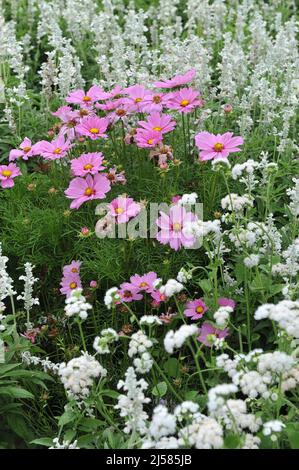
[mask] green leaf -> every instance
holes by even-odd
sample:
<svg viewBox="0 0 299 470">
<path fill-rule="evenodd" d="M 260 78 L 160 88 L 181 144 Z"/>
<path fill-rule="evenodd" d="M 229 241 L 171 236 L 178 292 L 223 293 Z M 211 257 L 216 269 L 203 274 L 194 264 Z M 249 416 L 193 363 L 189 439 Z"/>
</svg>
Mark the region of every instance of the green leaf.
<svg viewBox="0 0 299 470">
<path fill-rule="evenodd" d="M 154 386 L 152 390 L 152 394 L 155 396 L 162 397 L 167 393 L 167 386 L 166 382 L 161 382 Z"/>
<path fill-rule="evenodd" d="M 240 438 L 238 435 L 234 434 L 229 434 L 225 439 L 224 444 L 226 448 L 231 449 L 235 449 L 239 447 L 240 442 Z"/>
<path fill-rule="evenodd" d="M 75 420 L 77 417 L 78 416 L 76 412 L 72 411 L 67 411 L 61 415 L 58 422 L 59 426 L 63 426 Z"/>
<path fill-rule="evenodd" d="M 112 398 L 117 399 L 120 393 L 114 390 L 106 389 L 105 389 L 100 392 L 100 395 L 107 396 Z"/>
<path fill-rule="evenodd" d="M 169 358 L 165 363 L 164 365 L 164 369 L 168 376 L 173 377 L 177 377 L 179 372 L 179 361 L 175 358 Z"/>
<path fill-rule="evenodd" d="M 8 395 L 14 398 L 27 398 L 34 399 L 34 395 L 26 390 L 22 388 L 10 386 L 6 386 L 8 387 L 1 387 L 0 390 L 0 395 Z"/>
<path fill-rule="evenodd" d="M 291 448 L 294 449 L 299 449 L 299 425 L 293 424 L 288 424 L 286 428 L 286 430 L 290 444 Z"/>
<path fill-rule="evenodd" d="M 211 292 L 213 288 L 213 286 L 210 280 L 204 279 L 198 282 L 199 285 L 203 291 L 203 292 L 207 294 Z"/>
<path fill-rule="evenodd" d="M 34 444 L 43 446 L 50 447 L 53 445 L 53 440 L 54 439 L 45 437 L 46 438 L 39 438 L 34 440 L 30 442 L 30 444 Z"/>
</svg>

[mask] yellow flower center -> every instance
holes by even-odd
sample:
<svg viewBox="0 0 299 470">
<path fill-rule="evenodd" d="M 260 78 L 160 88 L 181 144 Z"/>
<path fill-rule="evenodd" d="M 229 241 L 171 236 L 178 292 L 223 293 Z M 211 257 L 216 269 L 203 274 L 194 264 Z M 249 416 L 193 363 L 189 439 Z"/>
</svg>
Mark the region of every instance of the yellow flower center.
<svg viewBox="0 0 299 470">
<path fill-rule="evenodd" d="M 75 289 L 77 287 L 77 283 L 75 282 L 71 282 L 69 286 L 71 290 L 72 289 Z"/>
<path fill-rule="evenodd" d="M 123 117 L 126 113 L 127 112 L 123 109 L 118 109 L 117 111 L 116 109 L 116 114 L 121 117 L 122 115 Z"/>
<path fill-rule="evenodd" d="M 87 188 L 84 193 L 86 196 L 92 196 L 90 195 L 94 194 L 94 190 L 91 188 Z"/>
<path fill-rule="evenodd" d="M 138 97 L 140 98 L 136 98 L 135 101 L 135 103 L 138 103 L 142 101 L 142 98 Z"/>
<path fill-rule="evenodd" d="M 221 152 L 223 150 L 224 146 L 222 143 L 216 143 L 214 146 L 214 150 L 217 152 Z"/>
<path fill-rule="evenodd" d="M 175 232 L 179 232 L 181 228 L 181 224 L 179 223 L 174 223 L 173 225 L 173 229 Z"/>
<path fill-rule="evenodd" d="M 154 127 L 153 130 L 156 131 L 160 132 L 162 129 L 161 127 L 157 126 L 158 127 Z"/>
<path fill-rule="evenodd" d="M 53 153 L 56 154 L 61 154 L 62 150 L 59 146 L 58 148 L 55 149 Z"/>
<path fill-rule="evenodd" d="M 6 177 L 10 177 L 12 175 L 12 171 L 10 170 L 3 170 L 2 173 L 3 176 Z"/>
<path fill-rule="evenodd" d="M 87 95 L 86 94 L 83 98 L 83 101 L 86 102 L 90 102 L 91 100 L 91 98 Z"/>
<path fill-rule="evenodd" d="M 124 211 L 124 209 L 120 207 L 117 207 L 115 210 L 116 213 L 118 214 L 122 214 Z"/>
<path fill-rule="evenodd" d="M 150 145 L 154 144 L 153 143 L 153 139 L 148 139 L 147 143 Z"/>
<path fill-rule="evenodd" d="M 182 100 L 180 103 L 180 105 L 184 107 L 188 105 L 189 104 L 189 100 Z"/>
<path fill-rule="evenodd" d="M 78 273 L 78 272 L 77 268 L 72 268 L 71 271 L 73 273 Z"/>
<path fill-rule="evenodd" d="M 139 287 L 141 288 L 146 287 L 149 285 L 145 282 L 141 282 L 143 283 L 140 283 Z"/>
<path fill-rule="evenodd" d="M 88 131 L 90 131 L 90 133 L 94 134 L 98 134 L 99 133 L 99 129 L 97 128 L 92 128 Z"/>
<path fill-rule="evenodd" d="M 93 169 L 93 165 L 91 164 L 87 164 L 84 166 L 84 170 L 89 170 Z"/>
<path fill-rule="evenodd" d="M 201 314 L 204 310 L 202 306 L 198 306 L 196 309 L 196 312 L 200 314 L 200 312 Z"/>
<path fill-rule="evenodd" d="M 27 153 L 31 150 L 31 147 L 29 146 L 25 146 L 24 148 L 23 146 L 23 150 L 26 154 Z"/>
</svg>

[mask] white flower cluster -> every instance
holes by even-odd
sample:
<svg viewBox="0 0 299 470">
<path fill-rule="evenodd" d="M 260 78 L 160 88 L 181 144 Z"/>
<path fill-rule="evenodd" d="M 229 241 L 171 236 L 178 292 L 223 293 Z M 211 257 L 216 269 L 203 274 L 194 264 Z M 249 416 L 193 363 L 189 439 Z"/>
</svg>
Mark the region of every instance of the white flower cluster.
<svg viewBox="0 0 299 470">
<path fill-rule="evenodd" d="M 26 351 L 21 353 L 22 362 L 27 365 L 41 365 L 44 371 L 47 372 L 58 373 L 58 372 L 60 365 L 59 363 L 57 364 L 50 361 L 48 357 L 45 358 L 47 359 L 42 359 L 37 356 L 33 356 L 29 351 Z"/>
<path fill-rule="evenodd" d="M 172 330 L 168 331 L 164 339 L 164 346 L 166 351 L 170 354 L 174 353 L 174 349 L 178 349 L 181 348 L 185 341 L 196 333 L 198 332 L 198 327 L 195 325 L 183 325 L 176 331 Z"/>
<path fill-rule="evenodd" d="M 119 336 L 117 332 L 113 329 L 112 328 L 102 329 L 100 336 L 97 336 L 94 341 L 93 346 L 97 353 L 102 354 L 106 354 L 110 353 L 109 345 L 114 342 L 118 341 L 119 340 Z"/>
<path fill-rule="evenodd" d="M 3 301 L 8 297 L 15 295 L 16 293 L 13 288 L 13 282 L 10 276 L 8 275 L 6 266 L 8 261 L 7 257 L 2 255 L 2 245 L 0 241 L 0 313 L 4 311 L 6 307 Z"/>
<path fill-rule="evenodd" d="M 299 178 L 293 178 L 292 180 L 294 183 L 294 187 L 292 188 L 287 189 L 286 194 L 290 197 L 291 201 L 289 205 L 290 210 L 292 214 L 296 217 L 299 217 Z"/>
<path fill-rule="evenodd" d="M 163 323 L 158 316 L 154 315 L 143 315 L 140 319 L 140 325 L 146 325 L 150 326 L 155 325 L 162 325 Z"/>
<path fill-rule="evenodd" d="M 128 356 L 132 358 L 132 357 L 137 356 L 133 362 L 135 368 L 137 372 L 143 374 L 149 372 L 153 364 L 153 360 L 149 351 L 149 350 L 153 345 L 153 343 L 142 330 L 140 330 L 133 334 L 129 343 Z"/>
<path fill-rule="evenodd" d="M 282 256 L 286 262 L 282 263 L 278 263 L 272 266 L 272 273 L 278 275 L 285 277 L 296 277 L 299 272 L 299 237 L 297 237 L 286 250 L 282 252 Z"/>
<path fill-rule="evenodd" d="M 220 220 L 216 219 L 212 221 L 207 221 L 197 220 L 193 222 L 187 223 L 185 225 L 183 229 L 183 233 L 187 236 L 193 235 L 197 237 L 198 239 L 202 237 L 205 237 L 211 234 L 219 238 L 219 237 L 221 233 L 221 225 Z"/>
<path fill-rule="evenodd" d="M 187 270 L 188 269 L 184 268 L 185 267 L 181 268 L 177 275 L 177 279 L 180 283 L 185 284 L 192 279 L 192 270 Z"/>
<path fill-rule="evenodd" d="M 285 424 L 278 420 L 274 420 L 266 422 L 263 425 L 263 433 L 265 436 L 269 436 L 273 434 L 274 433 L 279 433 L 285 428 Z"/>
<path fill-rule="evenodd" d="M 242 196 L 239 195 L 234 193 L 230 193 L 230 194 L 224 197 L 221 201 L 221 205 L 222 209 L 227 209 L 227 210 L 236 212 L 240 212 L 246 207 L 253 207 L 253 198 L 249 194 L 245 194 Z"/>
<path fill-rule="evenodd" d="M 73 358 L 67 363 L 61 363 L 59 367 L 58 373 L 67 393 L 69 397 L 77 400 L 87 398 L 91 388 L 95 379 L 99 377 L 104 377 L 107 375 L 107 371 L 100 364 L 95 358 L 87 353 L 82 353 L 81 357 Z"/>
<path fill-rule="evenodd" d="M 64 439 L 62 443 L 59 442 L 59 438 L 54 438 L 53 441 L 53 445 L 48 449 L 79 449 L 79 447 L 77 445 L 77 440 L 76 440 L 72 442 L 65 440 Z"/>
<path fill-rule="evenodd" d="M 125 381 L 122 380 L 118 382 L 117 389 L 123 389 L 127 394 L 119 394 L 118 401 L 114 408 L 120 410 L 120 416 L 125 418 L 126 424 L 124 431 L 125 433 L 136 432 L 143 434 L 145 433 L 147 429 L 146 424 L 148 417 L 147 413 L 143 410 L 143 405 L 147 404 L 151 401 L 150 398 L 145 397 L 144 392 L 148 387 L 147 382 L 143 379 L 137 380 L 135 371 L 133 367 L 129 367 L 126 372 L 125 377 Z"/>
<path fill-rule="evenodd" d="M 213 315 L 217 325 L 221 327 L 222 327 L 226 326 L 230 318 L 230 314 L 233 312 L 233 308 L 229 306 L 222 306 L 213 314 L 215 315 Z"/>
<path fill-rule="evenodd" d="M 197 193 L 193 192 L 195 193 L 188 194 L 184 194 L 178 202 L 178 205 L 185 206 L 191 205 L 195 205 L 197 201 L 198 197 Z"/>
<path fill-rule="evenodd" d="M 24 281 L 24 290 L 22 294 L 17 297 L 18 300 L 24 300 L 24 307 L 27 314 L 27 328 L 31 327 L 29 320 L 29 314 L 31 310 L 34 305 L 39 305 L 39 299 L 33 297 L 33 288 L 34 284 L 39 280 L 33 276 L 33 270 L 34 266 L 30 263 L 25 263 L 25 275 L 20 276 L 19 279 Z"/>
<path fill-rule="evenodd" d="M 254 267 L 258 266 L 258 265 L 260 261 L 260 255 L 256 254 L 252 254 L 246 257 L 245 257 L 243 261 L 245 266 L 250 269 Z"/>
<path fill-rule="evenodd" d="M 267 318 L 278 323 L 279 327 L 287 332 L 287 334 L 295 338 L 299 338 L 299 301 L 284 300 L 276 304 L 265 304 L 259 307 L 254 314 L 254 319 L 259 320 Z"/>
<path fill-rule="evenodd" d="M 198 418 L 192 423 L 179 431 L 180 444 L 196 448 L 197 449 L 219 449 L 223 447 L 223 429 L 221 425 L 214 419 L 210 417 L 203 416 L 203 417 Z"/>
<path fill-rule="evenodd" d="M 107 308 L 110 309 L 120 298 L 119 294 L 118 293 L 118 288 L 116 287 L 112 287 L 106 291 L 104 298 L 104 302 Z"/>
<path fill-rule="evenodd" d="M 65 301 L 65 313 L 67 317 L 70 317 L 77 316 L 82 320 L 86 320 L 88 316 L 88 315 L 87 311 L 93 308 L 92 307 L 87 301 L 86 303 L 86 299 L 82 294 L 82 289 L 74 289 L 71 294 Z"/>
<path fill-rule="evenodd" d="M 232 177 L 234 180 L 238 180 L 246 185 L 246 190 L 250 192 L 256 187 L 258 183 L 258 179 L 254 177 L 254 171 L 260 166 L 259 163 L 251 159 L 248 160 L 242 164 L 235 164 L 231 171 Z"/>
<path fill-rule="evenodd" d="M 161 286 L 159 290 L 163 294 L 167 297 L 171 297 L 176 294 L 181 292 L 184 288 L 183 284 L 174 279 L 169 279 L 166 283 L 166 284 Z"/>
</svg>

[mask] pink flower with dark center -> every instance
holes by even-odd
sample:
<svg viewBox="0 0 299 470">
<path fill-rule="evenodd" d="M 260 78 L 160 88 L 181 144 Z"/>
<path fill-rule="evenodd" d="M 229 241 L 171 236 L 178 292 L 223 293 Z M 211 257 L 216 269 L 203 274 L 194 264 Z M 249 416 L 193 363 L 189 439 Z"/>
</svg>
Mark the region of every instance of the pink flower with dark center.
<svg viewBox="0 0 299 470">
<path fill-rule="evenodd" d="M 73 260 L 69 265 L 65 265 L 63 268 L 63 274 L 65 277 L 75 275 L 79 275 L 80 271 L 81 263 L 82 262 Z"/>
<path fill-rule="evenodd" d="M 143 148 L 151 148 L 155 147 L 158 143 L 162 142 L 163 137 L 161 132 L 148 130 L 140 128 L 138 128 L 136 133 L 135 138 L 136 143 L 138 147 Z"/>
<path fill-rule="evenodd" d="M 206 305 L 202 299 L 196 299 L 192 301 L 191 301 L 186 304 L 186 308 L 184 311 L 184 315 L 191 318 L 191 320 L 197 320 L 201 318 L 208 309 Z"/>
<path fill-rule="evenodd" d="M 24 160 L 28 160 L 28 158 L 33 156 L 36 155 L 36 151 L 29 138 L 25 137 L 21 144 L 20 143 L 19 149 L 15 149 L 11 150 L 9 156 L 9 160 L 10 162 L 14 161 L 19 158 L 21 158 Z"/>
<path fill-rule="evenodd" d="M 119 171 L 121 172 L 117 173 L 117 168 L 115 167 L 111 168 L 110 168 L 106 174 L 107 179 L 109 180 L 112 185 L 118 183 L 125 185 L 127 181 L 125 175 L 125 171 Z"/>
<path fill-rule="evenodd" d="M 43 140 L 36 143 L 34 147 L 37 155 L 41 155 L 47 160 L 52 160 L 59 159 L 65 157 L 68 151 L 72 146 L 69 140 L 65 140 L 64 136 L 60 135 L 54 140 L 50 142 Z"/>
<path fill-rule="evenodd" d="M 124 93 L 128 94 L 128 98 L 125 98 L 124 103 L 128 105 L 130 112 L 143 112 L 150 102 L 151 102 L 152 92 L 151 92 L 140 85 L 133 85 L 123 90 L 123 94 Z"/>
<path fill-rule="evenodd" d="M 140 289 L 127 282 L 120 284 L 120 288 L 117 293 L 118 293 L 122 302 L 131 302 L 136 300 L 140 300 L 144 297 L 139 293 Z"/>
<path fill-rule="evenodd" d="M 160 211 L 160 217 L 156 221 L 157 226 L 161 229 L 156 236 L 156 239 L 162 244 L 169 244 L 171 248 L 177 251 L 179 249 L 183 246 L 184 247 L 189 248 L 193 246 L 195 242 L 195 237 L 192 235 L 188 235 L 183 233 L 184 226 L 189 223 L 196 220 L 196 216 L 190 212 L 186 212 L 186 209 L 181 206 L 175 205 L 170 208 L 169 215 L 165 214 L 164 212 Z"/>
<path fill-rule="evenodd" d="M 150 272 L 141 276 L 136 274 L 130 277 L 130 281 L 132 285 L 133 285 L 141 290 L 143 290 L 146 292 L 151 293 L 154 289 L 153 284 L 157 279 L 157 274 L 154 272 Z"/>
<path fill-rule="evenodd" d="M 222 307 L 226 307 L 228 306 L 232 308 L 234 310 L 236 306 L 236 302 L 233 299 L 221 297 L 221 298 L 218 299 L 218 305 Z"/>
<path fill-rule="evenodd" d="M 149 99 L 148 104 L 144 104 L 144 110 L 142 110 L 146 113 L 158 112 L 159 113 L 163 111 L 163 109 L 166 105 L 166 100 L 163 93 L 153 93 Z"/>
<path fill-rule="evenodd" d="M 153 112 L 148 116 L 147 121 L 138 121 L 138 124 L 143 128 L 149 131 L 161 132 L 162 134 L 167 133 L 171 131 L 175 128 L 176 124 L 176 122 L 172 120 L 171 116 L 165 114 L 161 114 L 157 112 Z"/>
<path fill-rule="evenodd" d="M 155 82 L 153 85 L 157 88 L 173 88 L 181 86 L 186 84 L 190 82 L 195 78 L 196 74 L 196 70 L 195 69 L 191 69 L 182 75 L 177 75 L 172 78 L 168 80 L 164 80 Z"/>
<path fill-rule="evenodd" d="M 179 91 L 170 94 L 167 102 L 167 106 L 169 109 L 173 109 L 185 114 L 191 112 L 197 107 L 203 106 L 203 102 L 198 91 L 196 91 L 191 88 L 184 88 Z"/>
<path fill-rule="evenodd" d="M 68 198 L 73 200 L 70 206 L 71 209 L 78 209 L 85 202 L 91 200 L 97 199 L 101 199 L 105 198 L 107 192 L 109 192 L 111 188 L 110 183 L 105 175 L 97 174 L 93 176 L 89 175 L 85 178 L 77 177 L 73 179 L 70 183 L 69 188 L 64 192 Z"/>
<path fill-rule="evenodd" d="M 221 339 L 227 337 L 229 333 L 228 329 L 221 330 L 214 327 L 214 326 L 207 322 L 205 322 L 199 330 L 199 335 L 197 339 L 200 342 L 209 347 L 212 347 L 215 340 L 216 339 Z"/>
<path fill-rule="evenodd" d="M 140 204 L 136 203 L 132 198 L 124 196 L 119 196 L 111 202 L 108 206 L 108 215 L 115 218 L 117 224 L 128 222 L 132 218 L 139 214 L 141 210 Z"/>
<path fill-rule="evenodd" d="M 71 160 L 71 168 L 73 175 L 78 176 L 85 176 L 88 174 L 94 175 L 106 168 L 102 164 L 104 158 L 102 152 L 98 152 L 92 153 L 83 154 L 78 158 Z"/>
<path fill-rule="evenodd" d="M 224 134 L 219 134 L 215 135 L 205 131 L 203 131 L 196 135 L 195 138 L 196 145 L 200 150 L 199 156 L 200 161 L 203 161 L 215 159 L 227 159 L 230 153 L 234 153 L 242 150 L 238 147 L 244 143 L 243 138 L 239 136 L 233 137 L 233 133 L 227 132 Z"/>
<path fill-rule="evenodd" d="M 113 124 L 114 124 L 120 120 L 125 121 L 127 118 L 128 114 L 130 114 L 130 112 L 127 105 L 122 103 L 117 106 L 114 111 L 108 114 L 107 115 L 107 119 Z"/>
<path fill-rule="evenodd" d="M 78 123 L 79 118 L 78 113 L 77 111 L 73 111 L 71 107 L 69 106 L 61 106 L 56 112 L 52 112 L 52 115 L 58 117 L 62 122 L 62 126 L 61 126 L 59 134 L 66 135 L 67 135 L 68 139 L 73 140 L 77 137 L 76 136 L 75 128 Z"/>
<path fill-rule="evenodd" d="M 69 103 L 77 104 L 83 107 L 89 107 L 93 105 L 96 101 L 108 99 L 110 95 L 102 90 L 101 88 L 95 85 L 94 84 L 85 94 L 84 90 L 80 89 L 71 92 L 67 98 L 66 97 L 66 102 Z"/>
<path fill-rule="evenodd" d="M 63 277 L 61 281 L 61 286 L 60 290 L 61 294 L 65 295 L 68 297 L 70 296 L 72 292 L 76 289 L 82 288 L 81 280 L 79 275 L 77 274 L 71 274 Z"/>
<path fill-rule="evenodd" d="M 77 125 L 75 129 L 78 134 L 90 137 L 93 141 L 100 138 L 105 138 L 109 137 L 105 133 L 109 124 L 109 120 L 106 118 L 100 118 L 96 116 L 88 116 L 83 118 L 79 124 Z"/>
<path fill-rule="evenodd" d="M 9 163 L 8 165 L 0 165 L 0 179 L 1 187 L 5 189 L 14 187 L 14 178 L 21 175 L 22 174 L 20 170 L 17 166 L 17 165 L 13 163 Z"/>
</svg>

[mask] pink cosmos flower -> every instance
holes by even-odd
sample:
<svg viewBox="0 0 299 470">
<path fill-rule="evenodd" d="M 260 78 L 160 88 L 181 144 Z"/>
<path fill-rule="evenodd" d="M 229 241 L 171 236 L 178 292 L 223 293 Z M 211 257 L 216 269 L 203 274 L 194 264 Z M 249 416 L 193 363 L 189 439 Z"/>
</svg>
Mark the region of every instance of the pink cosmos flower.
<svg viewBox="0 0 299 470">
<path fill-rule="evenodd" d="M 195 138 L 196 146 L 201 150 L 199 154 L 200 158 L 200 161 L 204 161 L 214 159 L 225 159 L 232 153 L 242 150 L 238 147 L 244 143 L 243 138 L 239 136 L 233 137 L 233 133 L 227 131 L 224 135 L 219 134 L 215 135 L 205 131 L 203 131 L 196 135 Z"/>
<path fill-rule="evenodd" d="M 132 218 L 136 216 L 141 210 L 140 204 L 136 203 L 132 198 L 124 196 L 119 196 L 108 205 L 108 215 L 115 218 L 117 224 L 128 222 Z"/>
<path fill-rule="evenodd" d="M 151 292 L 151 296 L 153 300 L 152 304 L 154 307 L 158 307 L 159 306 L 161 302 L 166 302 L 168 298 L 158 290 L 153 290 L 155 291 Z"/>
<path fill-rule="evenodd" d="M 65 157 L 68 151 L 72 146 L 69 140 L 65 140 L 64 135 L 59 135 L 56 139 L 50 142 L 43 140 L 35 144 L 35 148 L 36 154 L 41 155 L 47 160 L 53 160 Z"/>
<path fill-rule="evenodd" d="M 99 87 L 95 85 L 94 84 L 85 94 L 84 90 L 80 89 L 74 91 L 70 93 L 68 97 L 66 98 L 66 102 L 70 103 L 77 104 L 83 107 L 90 107 L 91 105 L 97 101 L 102 100 L 109 98 L 109 94 L 105 92 Z"/>
<path fill-rule="evenodd" d="M 157 112 L 152 112 L 149 116 L 146 121 L 139 121 L 138 124 L 143 128 L 149 131 L 161 132 L 163 134 L 171 131 L 175 128 L 176 124 L 176 122 L 172 120 L 171 116 L 165 114 L 161 114 Z"/>
<path fill-rule="evenodd" d="M 154 289 L 153 284 L 157 279 L 157 274 L 154 272 L 150 272 L 141 276 L 136 274 L 130 277 L 130 281 L 132 285 L 146 292 L 151 293 Z"/>
<path fill-rule="evenodd" d="M 133 85 L 123 90 L 123 92 L 127 94 L 129 98 L 126 98 L 124 102 L 128 105 L 131 112 L 143 112 L 150 102 L 151 102 L 152 92 L 151 92 L 140 85 Z"/>
<path fill-rule="evenodd" d="M 227 337 L 229 333 L 228 329 L 221 330 L 214 327 L 214 326 L 207 322 L 205 322 L 199 330 L 200 335 L 198 336 L 197 340 L 205 345 L 209 347 L 212 347 L 213 343 L 213 341 L 217 338 L 221 339 Z"/>
<path fill-rule="evenodd" d="M 185 114 L 190 112 L 197 107 L 203 106 L 203 100 L 199 97 L 200 93 L 196 91 L 191 88 L 184 88 L 176 92 L 170 94 L 167 102 L 167 106 L 169 109 L 173 109 Z"/>
<path fill-rule="evenodd" d="M 221 298 L 218 299 L 218 305 L 224 307 L 228 306 L 232 308 L 234 310 L 236 306 L 236 302 L 233 299 L 221 297 Z"/>
<path fill-rule="evenodd" d="M 125 175 L 125 171 L 119 171 L 121 172 L 117 173 L 117 168 L 115 167 L 111 168 L 110 168 L 106 174 L 107 179 L 109 180 L 112 185 L 118 183 L 125 185 L 127 181 Z"/>
<path fill-rule="evenodd" d="M 79 275 L 77 274 L 72 274 L 64 276 L 63 277 L 60 284 L 61 286 L 60 290 L 61 294 L 65 295 L 68 297 L 70 296 L 73 290 L 77 289 L 82 288 L 81 280 Z"/>
<path fill-rule="evenodd" d="M 196 299 L 192 301 L 191 301 L 186 304 L 186 308 L 184 311 L 184 315 L 191 318 L 191 320 L 197 320 L 201 318 L 208 309 L 206 305 L 203 301 L 202 299 Z"/>
<path fill-rule="evenodd" d="M 155 93 L 150 96 L 150 98 L 149 96 L 148 103 L 144 104 L 144 109 L 142 110 L 146 113 L 158 112 L 159 113 L 163 111 L 163 109 L 166 105 L 166 101 L 167 101 L 164 94 L 162 93 Z"/>
<path fill-rule="evenodd" d="M 77 111 L 73 111 L 71 107 L 69 106 L 61 106 L 56 112 L 52 112 L 52 115 L 59 118 L 62 122 L 63 123 L 60 129 L 59 133 L 63 135 L 67 135 L 67 139 L 74 140 L 76 136 L 75 128 L 78 122 L 79 117 Z"/>
<path fill-rule="evenodd" d="M 157 131 L 153 131 L 140 128 L 138 128 L 136 133 L 135 138 L 136 143 L 138 147 L 143 148 L 152 148 L 162 141 L 162 133 Z"/>
<path fill-rule="evenodd" d="M 100 118 L 96 116 L 87 116 L 81 120 L 80 124 L 77 125 L 75 129 L 81 135 L 87 136 L 94 140 L 101 138 L 106 138 L 108 137 L 105 133 L 110 121 L 106 118 Z"/>
<path fill-rule="evenodd" d="M 97 174 L 93 176 L 89 175 L 85 178 L 77 177 L 71 181 L 69 186 L 65 193 L 68 198 L 73 200 L 70 206 L 71 209 L 78 209 L 85 202 L 89 200 L 97 199 L 101 199 L 105 198 L 107 192 L 109 192 L 111 188 L 110 182 L 108 180 L 103 174 Z"/>
<path fill-rule="evenodd" d="M 79 275 L 80 271 L 81 263 L 82 262 L 73 260 L 69 265 L 65 265 L 63 268 L 63 274 L 65 277 L 75 275 Z"/>
<path fill-rule="evenodd" d="M 78 158 L 71 160 L 71 168 L 73 175 L 78 176 L 85 176 L 88 174 L 94 175 L 106 168 L 102 164 L 104 158 L 102 152 L 98 152 L 92 153 L 83 154 Z"/>
<path fill-rule="evenodd" d="M 21 158 L 24 160 L 28 160 L 28 158 L 33 156 L 36 155 L 35 149 L 31 142 L 30 138 L 25 137 L 21 144 L 20 143 L 19 149 L 14 149 L 10 151 L 9 157 L 9 161 L 11 162 L 17 160 L 15 159 Z"/>
<path fill-rule="evenodd" d="M 17 165 L 13 163 L 9 163 L 8 165 L 0 165 L 0 179 L 1 187 L 5 189 L 14 187 L 14 178 L 21 175 L 22 174 L 20 170 L 17 166 Z"/>
<path fill-rule="evenodd" d="M 155 87 L 160 88 L 173 88 L 184 85 L 192 81 L 196 75 L 196 70 L 194 69 L 190 69 L 189 71 L 182 75 L 177 75 L 172 78 L 168 80 L 158 81 L 153 84 Z"/>
<path fill-rule="evenodd" d="M 120 120 L 125 121 L 127 118 L 128 114 L 130 114 L 130 112 L 127 105 L 123 103 L 120 103 L 115 109 L 114 111 L 108 114 L 107 115 L 107 119 L 113 124 L 114 124 Z"/>
<path fill-rule="evenodd" d="M 161 229 L 156 236 L 156 239 L 162 244 L 169 244 L 171 248 L 177 251 L 179 249 L 183 246 L 186 247 L 192 247 L 195 242 L 195 237 L 192 235 L 185 235 L 183 231 L 185 224 L 196 220 L 196 216 L 190 212 L 186 212 L 186 209 L 181 206 L 175 205 L 170 208 L 169 215 L 165 214 L 164 212 L 160 211 L 160 217 L 156 221 L 156 223 Z"/>
<path fill-rule="evenodd" d="M 131 302 L 136 300 L 140 300 L 144 297 L 139 293 L 140 289 L 127 282 L 121 284 L 118 293 L 122 302 Z"/>
<path fill-rule="evenodd" d="M 181 200 L 182 196 L 178 195 L 174 196 L 171 198 L 172 205 L 173 204 L 177 204 L 178 201 Z"/>
</svg>

